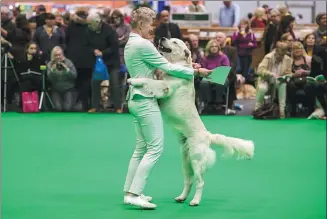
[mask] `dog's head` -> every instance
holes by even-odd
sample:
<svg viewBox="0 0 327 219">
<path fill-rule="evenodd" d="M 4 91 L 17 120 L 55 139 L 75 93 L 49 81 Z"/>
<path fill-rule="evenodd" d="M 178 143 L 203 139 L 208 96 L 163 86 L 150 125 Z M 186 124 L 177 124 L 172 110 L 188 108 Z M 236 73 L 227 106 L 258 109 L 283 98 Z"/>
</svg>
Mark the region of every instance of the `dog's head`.
<svg viewBox="0 0 327 219">
<path fill-rule="evenodd" d="M 236 74 L 236 88 L 238 88 L 242 86 L 245 82 L 245 78 L 240 74 Z"/>
<path fill-rule="evenodd" d="M 191 53 L 187 46 L 186 45 L 182 40 L 175 38 L 168 39 L 166 38 L 161 38 L 159 42 L 159 50 L 162 55 L 169 61 L 172 63 L 178 63 L 184 65 L 190 65 L 192 64 L 192 60 Z"/>
</svg>

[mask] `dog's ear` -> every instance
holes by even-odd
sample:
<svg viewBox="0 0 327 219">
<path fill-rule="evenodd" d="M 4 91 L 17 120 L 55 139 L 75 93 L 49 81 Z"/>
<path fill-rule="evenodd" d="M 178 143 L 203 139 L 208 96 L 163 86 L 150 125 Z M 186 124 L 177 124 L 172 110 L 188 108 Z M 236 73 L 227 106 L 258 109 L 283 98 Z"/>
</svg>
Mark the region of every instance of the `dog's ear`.
<svg viewBox="0 0 327 219">
<path fill-rule="evenodd" d="M 190 50 L 189 52 L 186 48 L 184 51 L 185 59 L 187 62 L 188 63 L 192 63 L 192 58 L 191 57 Z"/>
</svg>

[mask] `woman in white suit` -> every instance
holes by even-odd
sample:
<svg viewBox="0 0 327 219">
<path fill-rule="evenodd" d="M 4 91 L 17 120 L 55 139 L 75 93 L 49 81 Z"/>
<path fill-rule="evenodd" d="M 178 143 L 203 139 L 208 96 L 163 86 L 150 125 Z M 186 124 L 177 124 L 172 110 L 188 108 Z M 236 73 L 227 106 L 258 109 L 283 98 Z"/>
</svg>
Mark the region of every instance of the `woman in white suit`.
<svg viewBox="0 0 327 219">
<path fill-rule="evenodd" d="M 162 116 L 156 99 L 153 94 L 147 92 L 141 88 L 130 86 L 127 96 L 129 111 L 133 114 L 136 134 L 136 147 L 130 161 L 124 187 L 124 192 L 126 193 L 123 203 L 138 206 L 145 209 L 155 209 L 156 205 L 150 202 L 152 198 L 142 194 L 148 177 L 150 173 L 163 151 L 163 140 L 164 136 Z M 129 36 L 129 39 L 125 47 L 124 55 L 127 68 L 131 78 L 154 78 L 154 70 L 158 68 L 173 76 L 186 79 L 192 80 L 195 74 L 199 75 L 206 78 L 212 71 L 202 68 L 193 69 L 169 63 L 157 50 L 150 40 L 153 33 L 153 23 L 156 14 L 152 9 L 145 7 L 141 7 L 132 13 L 132 31 Z"/>
</svg>

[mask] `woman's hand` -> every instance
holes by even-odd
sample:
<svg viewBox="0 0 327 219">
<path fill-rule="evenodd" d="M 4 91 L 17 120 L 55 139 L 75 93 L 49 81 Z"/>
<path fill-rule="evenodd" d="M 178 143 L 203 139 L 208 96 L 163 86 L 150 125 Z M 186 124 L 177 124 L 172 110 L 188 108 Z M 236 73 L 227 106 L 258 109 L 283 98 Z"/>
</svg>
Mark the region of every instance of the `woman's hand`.
<svg viewBox="0 0 327 219">
<path fill-rule="evenodd" d="M 207 77 L 211 74 L 213 70 L 209 70 L 205 68 L 199 68 L 195 70 L 195 72 L 198 76 L 203 77 Z"/>
<path fill-rule="evenodd" d="M 192 67 L 195 69 L 197 69 L 201 68 L 201 65 L 197 63 L 192 63 Z"/>
<path fill-rule="evenodd" d="M 94 51 L 95 56 L 102 56 L 102 52 L 100 50 L 96 49 Z"/>
</svg>

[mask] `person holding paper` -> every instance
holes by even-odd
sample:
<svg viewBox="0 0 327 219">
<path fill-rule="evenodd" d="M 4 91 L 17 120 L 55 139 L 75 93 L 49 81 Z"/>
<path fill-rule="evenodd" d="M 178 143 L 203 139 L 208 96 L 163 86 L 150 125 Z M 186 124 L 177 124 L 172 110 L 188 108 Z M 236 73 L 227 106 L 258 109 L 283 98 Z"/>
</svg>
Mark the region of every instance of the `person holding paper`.
<svg viewBox="0 0 327 219">
<path fill-rule="evenodd" d="M 213 39 L 214 40 L 210 40 L 206 46 L 205 51 L 205 56 L 202 60 L 201 66 L 208 69 L 214 69 L 221 66 L 230 66 L 230 63 L 228 57 L 224 54 L 223 53 L 219 44 L 217 40 Z M 200 112 L 207 107 L 208 103 L 212 101 L 216 101 L 221 94 L 224 92 L 225 86 L 211 83 L 212 82 L 202 80 L 200 83 Z M 212 88 L 216 87 L 216 98 L 217 99 L 213 100 L 212 95 Z"/>
<path fill-rule="evenodd" d="M 155 209 L 156 205 L 150 202 L 152 198 L 143 195 L 143 191 L 148 177 L 151 171 L 161 156 L 163 149 L 163 123 L 159 105 L 153 94 L 141 87 L 135 87 L 131 85 L 127 94 L 128 106 L 130 112 L 133 116 L 136 135 L 136 146 L 129 165 L 124 187 L 125 196 L 123 203 L 140 207 L 146 209 Z M 203 77 L 206 77 L 212 72 L 204 68 L 193 69 L 179 65 L 175 65 L 168 62 L 157 50 L 150 40 L 153 38 L 153 24 L 156 14 L 152 9 L 145 7 L 141 7 L 133 11 L 132 16 L 132 31 L 129 36 L 129 39 L 125 47 L 124 54 L 126 65 L 131 78 L 154 78 L 154 70 L 157 68 L 166 72 L 172 76 L 186 79 L 187 80 L 193 80 L 194 74 L 198 74 Z"/>
</svg>

